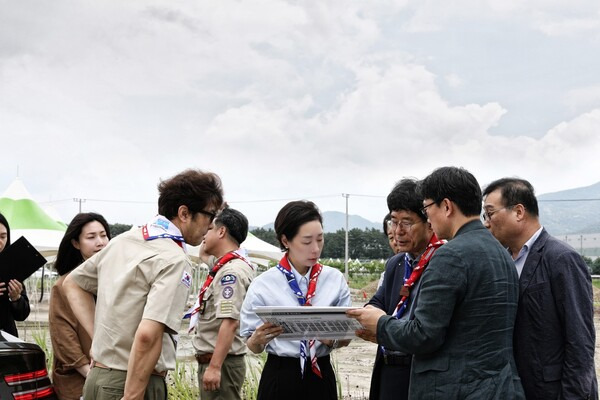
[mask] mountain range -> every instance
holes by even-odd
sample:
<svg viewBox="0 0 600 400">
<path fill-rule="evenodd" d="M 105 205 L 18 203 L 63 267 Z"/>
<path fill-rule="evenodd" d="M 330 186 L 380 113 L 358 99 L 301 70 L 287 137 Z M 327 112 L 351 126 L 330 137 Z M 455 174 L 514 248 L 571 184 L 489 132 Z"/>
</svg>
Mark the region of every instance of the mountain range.
<svg viewBox="0 0 600 400">
<path fill-rule="evenodd" d="M 593 185 L 539 195 L 538 200 L 540 215 L 540 223 L 553 235 L 565 235 L 595 233 L 600 233 L 600 181 Z M 345 214 L 337 211 L 324 211 L 323 216 L 323 226 L 325 232 L 334 232 L 345 227 Z M 372 222 L 358 215 L 349 215 L 349 229 L 357 228 L 362 230 L 369 228 L 382 229 L 382 222 Z M 262 227 L 266 229 L 273 229 L 273 222 Z"/>
<path fill-rule="evenodd" d="M 336 211 L 326 211 L 322 212 L 323 220 L 323 229 L 325 233 L 334 232 L 341 229 L 345 229 L 345 213 Z M 372 222 L 358 215 L 349 215 L 349 219 L 348 223 L 349 229 L 357 228 L 363 230 L 370 228 L 374 228 L 380 230 L 382 229 L 382 222 Z M 264 229 L 274 229 L 274 223 L 270 223 L 261 227 Z"/>
<path fill-rule="evenodd" d="M 551 193 L 543 194 L 538 196 L 538 201 L 540 212 L 540 221 L 552 235 L 560 235 L 595 233 L 600 233 L 600 181 L 593 185 Z"/>
</svg>

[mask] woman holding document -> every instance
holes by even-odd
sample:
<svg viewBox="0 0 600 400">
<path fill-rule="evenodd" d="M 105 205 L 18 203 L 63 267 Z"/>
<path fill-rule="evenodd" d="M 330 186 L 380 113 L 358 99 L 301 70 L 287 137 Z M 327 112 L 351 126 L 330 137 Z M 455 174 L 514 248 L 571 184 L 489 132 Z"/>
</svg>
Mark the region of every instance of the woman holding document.
<svg viewBox="0 0 600 400">
<path fill-rule="evenodd" d="M 18 332 L 16 326 L 15 321 L 23 321 L 29 316 L 30 310 L 29 301 L 23 284 L 15 279 L 13 279 L 8 282 L 0 282 L 0 329 L 14 336 L 18 336 Z M 0 253 L 11 244 L 10 237 L 10 228 L 8 222 L 4 216 L 0 213 Z M 0 264 L 0 268 L 7 267 Z"/>
<path fill-rule="evenodd" d="M 266 350 L 268 355 L 258 388 L 257 400 L 302 399 L 337 399 L 336 378 L 329 359 L 329 354 L 333 348 L 347 345 L 350 341 L 316 340 L 289 340 L 277 338 L 282 332 L 282 328 L 262 321 L 255 313 L 255 308 L 259 306 L 351 306 L 350 292 L 343 275 L 336 269 L 317 263 L 324 245 L 323 238 L 322 218 L 316 205 L 309 201 L 294 201 L 285 205 L 277 215 L 274 226 L 278 240 L 285 253 L 279 264 L 255 278 L 249 288 L 242 307 L 240 332 L 242 336 L 247 337 L 247 347 L 256 354 Z"/>
</svg>

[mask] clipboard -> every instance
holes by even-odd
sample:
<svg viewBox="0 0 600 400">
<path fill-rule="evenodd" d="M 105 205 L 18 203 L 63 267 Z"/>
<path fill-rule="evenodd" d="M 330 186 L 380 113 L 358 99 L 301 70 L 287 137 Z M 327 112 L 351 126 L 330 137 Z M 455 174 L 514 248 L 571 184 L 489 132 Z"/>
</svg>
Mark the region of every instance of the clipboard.
<svg viewBox="0 0 600 400">
<path fill-rule="evenodd" d="M 41 255 L 25 237 L 21 237 L 5 249 L 0 254 L 0 282 L 7 282 L 13 279 L 20 281 L 21 283 L 30 276 L 47 262 L 45 258 Z"/>
</svg>

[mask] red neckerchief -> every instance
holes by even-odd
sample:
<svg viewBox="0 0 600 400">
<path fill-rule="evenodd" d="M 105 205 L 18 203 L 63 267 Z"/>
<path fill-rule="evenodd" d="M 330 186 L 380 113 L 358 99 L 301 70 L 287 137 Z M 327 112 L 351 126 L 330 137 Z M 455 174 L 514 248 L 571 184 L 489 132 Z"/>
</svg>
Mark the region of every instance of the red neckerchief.
<svg viewBox="0 0 600 400">
<path fill-rule="evenodd" d="M 311 299 L 315 296 L 317 281 L 319 276 L 323 268 L 321 264 L 317 263 L 313 265 L 311 270 L 306 297 L 302 294 L 291 270 L 291 266 L 286 254 L 280 261 L 278 266 L 279 266 L 287 272 L 282 271 L 285 275 L 292 290 L 296 295 L 301 306 L 311 306 Z"/>
<path fill-rule="evenodd" d="M 226 264 L 230 261 L 234 259 L 240 259 L 247 263 L 252 269 L 252 266 L 242 257 L 234 251 L 232 251 L 227 253 L 218 260 L 209 273 L 198 295 L 198 306 L 192 311 L 191 316 L 197 313 L 201 310 L 204 299 L 203 298 L 204 294 L 213 281 L 217 273 L 222 266 Z"/>
<path fill-rule="evenodd" d="M 445 242 L 438 239 L 434 232 L 429 242 L 417 265 L 413 270 L 408 280 L 406 280 L 400 291 L 400 300 L 393 314 L 391 315 L 396 315 L 398 311 L 409 297 L 412 288 L 417 283 L 432 257 L 436 250 L 445 243 Z"/>
</svg>

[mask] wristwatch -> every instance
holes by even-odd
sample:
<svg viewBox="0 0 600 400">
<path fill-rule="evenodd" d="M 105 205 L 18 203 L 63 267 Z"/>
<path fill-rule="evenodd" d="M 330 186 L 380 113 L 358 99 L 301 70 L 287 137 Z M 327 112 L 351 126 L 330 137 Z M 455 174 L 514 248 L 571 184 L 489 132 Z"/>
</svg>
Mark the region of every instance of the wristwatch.
<svg viewBox="0 0 600 400">
<path fill-rule="evenodd" d="M 20 295 L 14 300 L 9 297 L 10 302 L 17 302 L 19 299 L 20 301 L 21 295 Z"/>
</svg>

